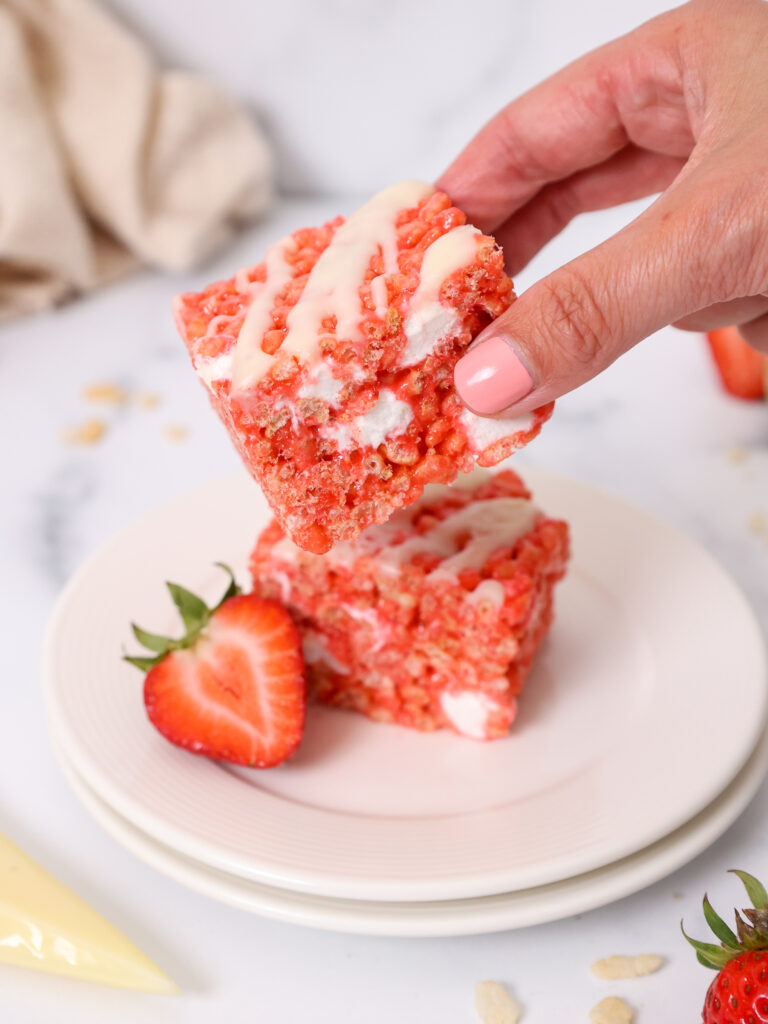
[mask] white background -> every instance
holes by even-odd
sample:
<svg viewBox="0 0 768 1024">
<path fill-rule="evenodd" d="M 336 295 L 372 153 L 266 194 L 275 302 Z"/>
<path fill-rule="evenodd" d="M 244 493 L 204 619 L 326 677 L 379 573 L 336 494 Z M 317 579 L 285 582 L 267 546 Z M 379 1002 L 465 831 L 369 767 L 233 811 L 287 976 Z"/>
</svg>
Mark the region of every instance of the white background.
<svg viewBox="0 0 768 1024">
<path fill-rule="evenodd" d="M 329 194 L 365 194 L 405 177 L 434 178 L 490 116 L 513 97 L 588 50 L 626 32 L 672 5 L 654 0 L 316 0 L 110 0 L 138 28 L 155 40 L 162 53 L 177 66 L 204 70 L 253 106 L 277 145 L 280 188 L 286 191 Z"/>
<path fill-rule="evenodd" d="M 726 908 L 740 892 L 724 871 L 736 865 L 768 876 L 768 792 L 765 787 L 745 816 L 711 850 L 675 876 L 626 901 L 560 924 L 492 936 L 444 940 L 383 940 L 316 933 L 260 920 L 190 893 L 141 864 L 105 835 L 72 796 L 54 760 L 45 726 L 37 664 L 46 620 L 61 585 L 84 558 L 123 525 L 164 499 L 236 467 L 237 461 L 174 334 L 168 307 L 172 294 L 256 260 L 269 239 L 351 207 L 349 197 L 405 175 L 434 176 L 485 116 L 520 89 L 571 57 L 653 13 L 651 3 L 569 3 L 375 4 L 287 2 L 272 5 L 121 0 L 133 23 L 152 32 L 164 52 L 183 65 L 206 68 L 259 108 L 279 141 L 280 182 L 287 191 L 338 194 L 338 198 L 286 199 L 214 267 L 175 280 L 145 273 L 65 310 L 17 322 L 0 330 L 0 422 L 3 481 L 0 510 L 3 720 L 0 760 L 2 828 L 124 930 L 180 983 L 185 993 L 176 1001 L 127 994 L 13 969 L 0 969 L 0 1012 L 12 1024 L 194 1024 L 241 1019 L 268 1024 L 461 1024 L 473 1021 L 473 983 L 489 976 L 508 983 L 526 1009 L 525 1024 L 586 1021 L 588 1008 L 610 990 L 625 994 L 637 1009 L 639 1024 L 695 1020 L 710 975 L 697 965 L 677 931 L 681 915 L 697 935 L 704 930 L 698 903 L 705 889 Z M 711 550 L 742 583 L 763 621 L 768 621 L 768 545 L 745 526 L 754 511 L 768 511 L 768 416 L 763 406 L 739 403 L 720 394 L 700 339 L 668 330 L 652 338 L 595 381 L 568 398 L 524 458 L 611 489 L 681 526 Z M 62 446 L 58 432 L 94 413 L 79 399 L 83 385 L 104 379 L 160 392 L 164 402 L 152 413 L 133 407 L 107 412 L 110 429 L 101 445 L 86 450 Z M 626 209 L 580 219 L 522 275 L 524 284 L 617 228 L 632 212 Z M 670 958 L 665 970 L 650 979 L 606 987 L 588 978 L 590 960 L 617 952 L 658 952 Z M 189 427 L 188 441 L 173 445 L 163 434 L 169 422 Z M 738 709 L 729 708 L 723 680 L 723 728 L 739 729 Z M 749 458 L 737 466 L 726 455 L 735 444 L 747 448 Z"/>
</svg>

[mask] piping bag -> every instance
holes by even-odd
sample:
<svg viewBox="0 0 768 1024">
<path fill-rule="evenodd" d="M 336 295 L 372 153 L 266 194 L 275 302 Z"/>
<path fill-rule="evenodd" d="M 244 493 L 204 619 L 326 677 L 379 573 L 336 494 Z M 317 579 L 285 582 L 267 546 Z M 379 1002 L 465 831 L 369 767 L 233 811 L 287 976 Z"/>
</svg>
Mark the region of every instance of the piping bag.
<svg viewBox="0 0 768 1024">
<path fill-rule="evenodd" d="M 112 925 L 4 836 L 0 833 L 0 962 L 108 985 L 161 994 L 178 994 L 178 988 L 158 967 Z"/>
</svg>

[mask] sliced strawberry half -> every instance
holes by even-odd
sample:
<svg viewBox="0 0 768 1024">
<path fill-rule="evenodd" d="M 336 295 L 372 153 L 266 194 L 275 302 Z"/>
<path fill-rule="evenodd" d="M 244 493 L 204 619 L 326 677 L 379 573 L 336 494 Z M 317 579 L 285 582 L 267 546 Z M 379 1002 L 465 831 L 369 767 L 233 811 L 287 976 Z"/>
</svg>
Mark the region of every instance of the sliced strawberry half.
<svg viewBox="0 0 768 1024">
<path fill-rule="evenodd" d="M 730 394 L 745 399 L 763 399 L 766 395 L 768 357 L 755 350 L 745 342 L 735 327 L 730 327 L 708 332 L 708 341 L 724 387 Z"/>
<path fill-rule="evenodd" d="M 286 609 L 276 602 L 250 594 L 242 596 L 233 579 L 218 606 L 210 610 L 200 598 L 176 584 L 167 584 L 187 631 L 178 641 L 149 633 L 133 625 L 135 639 L 155 653 L 153 657 L 126 657 L 127 661 L 147 672 L 143 698 L 149 719 L 167 740 L 196 754 L 258 768 L 273 767 L 290 757 L 299 745 L 304 727 L 306 696 L 303 660 L 298 632 Z"/>
</svg>

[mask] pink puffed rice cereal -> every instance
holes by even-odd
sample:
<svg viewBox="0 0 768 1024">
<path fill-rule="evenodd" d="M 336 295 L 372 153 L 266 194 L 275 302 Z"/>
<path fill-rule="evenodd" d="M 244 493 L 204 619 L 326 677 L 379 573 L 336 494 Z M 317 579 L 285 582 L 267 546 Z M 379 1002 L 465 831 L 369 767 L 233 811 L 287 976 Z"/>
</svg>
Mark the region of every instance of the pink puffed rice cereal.
<svg viewBox="0 0 768 1024">
<path fill-rule="evenodd" d="M 417 500 L 427 482 L 451 482 L 458 472 L 495 464 L 535 436 L 551 413 L 551 405 L 514 420 L 481 419 L 461 404 L 453 385 L 453 367 L 475 336 L 515 298 L 497 243 L 471 226 L 444 194 L 421 182 L 406 182 L 383 191 L 345 221 L 339 217 L 320 228 L 299 230 L 269 248 L 264 263 L 199 292 L 180 296 L 175 315 L 195 367 L 245 463 L 260 484 L 279 522 L 299 547 L 319 554 L 338 542 L 351 540 L 372 524 L 385 522 L 393 512 Z"/>
<path fill-rule="evenodd" d="M 250 560 L 255 592 L 285 603 L 300 631 L 310 687 L 319 701 L 360 712 L 376 720 L 430 730 L 447 727 L 477 740 L 505 736 L 514 718 L 520 694 L 538 648 L 553 620 L 553 586 L 563 576 L 568 556 L 568 529 L 564 522 L 547 518 L 534 507 L 520 478 L 506 470 L 479 482 L 466 478 L 464 486 L 430 485 L 418 501 L 393 515 L 386 524 L 372 526 L 354 541 L 341 542 L 328 553 L 316 556 L 295 546 L 276 521 L 260 536 Z"/>
</svg>

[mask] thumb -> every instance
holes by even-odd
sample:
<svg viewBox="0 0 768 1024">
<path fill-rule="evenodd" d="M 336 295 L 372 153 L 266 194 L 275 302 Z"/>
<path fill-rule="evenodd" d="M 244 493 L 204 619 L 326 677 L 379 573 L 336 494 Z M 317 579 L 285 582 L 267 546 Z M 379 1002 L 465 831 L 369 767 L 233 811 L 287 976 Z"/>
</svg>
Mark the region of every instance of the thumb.
<svg viewBox="0 0 768 1024">
<path fill-rule="evenodd" d="M 460 397 L 474 413 L 489 416 L 508 410 L 516 415 L 550 402 L 594 377 L 643 338 L 684 315 L 707 304 L 708 283 L 721 278 L 716 269 L 700 265 L 706 254 L 719 261 L 723 253 L 712 257 L 713 245 L 701 245 L 710 218 L 695 199 L 688 203 L 672 196 L 674 187 L 640 217 L 610 239 L 533 285 L 484 331 L 455 367 L 455 385 Z"/>
</svg>

